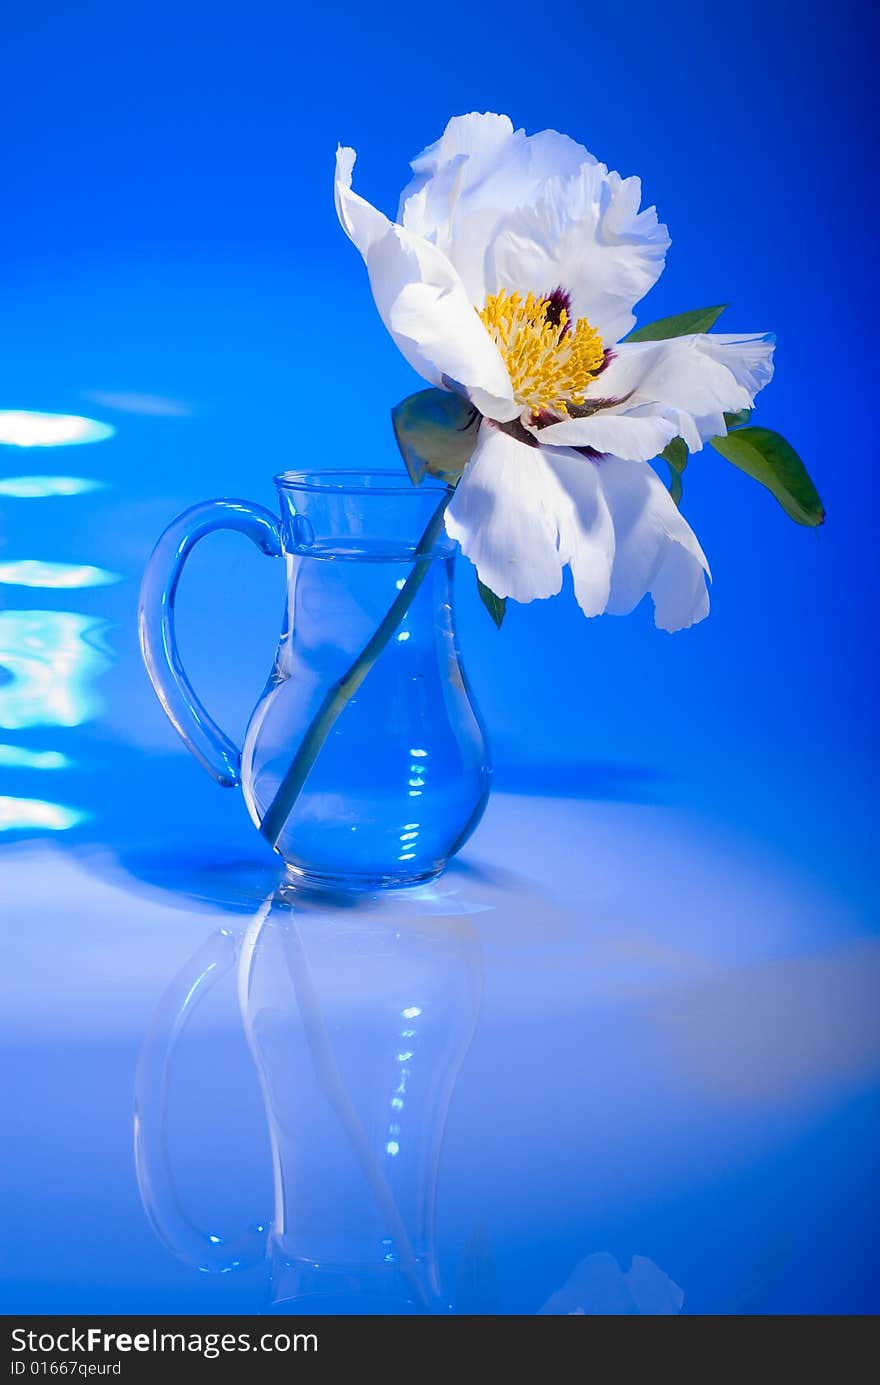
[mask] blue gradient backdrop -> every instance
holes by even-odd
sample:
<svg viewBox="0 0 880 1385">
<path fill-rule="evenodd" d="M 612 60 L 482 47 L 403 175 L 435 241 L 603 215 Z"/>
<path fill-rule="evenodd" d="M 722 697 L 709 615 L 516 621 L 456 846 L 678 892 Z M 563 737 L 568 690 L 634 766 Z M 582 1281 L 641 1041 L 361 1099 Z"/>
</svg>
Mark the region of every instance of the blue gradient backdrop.
<svg viewBox="0 0 880 1385">
<path fill-rule="evenodd" d="M 251 3 L 99 3 L 8 8 L 0 44 L 0 113 L 5 131 L 0 188 L 0 407 L 90 414 L 118 428 L 111 442 L 38 454 L 0 447 L 3 475 L 44 470 L 100 478 L 106 488 L 78 499 L 6 502 L 2 515 L 5 557 L 91 562 L 123 575 L 116 585 L 76 593 L 76 607 L 108 621 L 114 664 L 102 682 L 107 710 L 94 734 L 106 767 L 137 751 L 172 755 L 176 744 L 140 669 L 135 630 L 137 580 L 157 533 L 177 511 L 206 496 L 238 494 L 273 505 L 272 473 L 290 467 L 397 465 L 388 407 L 419 386 L 378 323 L 361 261 L 336 224 L 330 183 L 337 141 L 357 148 L 356 187 L 392 213 L 412 156 L 439 135 L 449 115 L 475 109 L 503 110 L 529 131 L 551 126 L 570 133 L 622 174 L 638 173 L 673 237 L 665 274 L 640 310 L 642 320 L 726 300 L 725 328 L 777 332 L 777 376 L 760 401 L 758 420 L 784 432 L 804 455 L 827 507 L 828 523 L 816 532 L 792 525 L 770 496 L 708 450 L 690 463 L 683 506 L 713 565 L 712 616 L 695 630 L 672 637 L 654 631 L 649 603 L 628 619 L 582 620 L 568 586 L 560 598 L 514 609 L 498 635 L 477 603 L 469 570 L 459 574 L 461 639 L 467 666 L 491 731 L 501 786 L 681 803 L 740 831 L 756 851 L 768 848 L 855 905 L 867 930 L 876 924 L 875 826 L 877 754 L 876 549 L 878 456 L 872 414 L 877 395 L 877 107 L 871 7 L 850 2 L 583 5 L 448 2 L 445 6 Z M 277 572 L 234 538 L 217 537 L 192 559 L 181 600 L 181 639 L 196 682 L 216 717 L 238 735 L 269 668 L 280 606 Z M 0 588 L 7 606 L 70 609 L 71 593 Z M 187 406 L 169 415 L 109 406 L 107 393 L 159 396 Z M 116 778 L 115 816 L 143 812 L 143 794 Z M 103 792 L 96 776 L 51 789 L 67 802 Z M 229 794 L 216 809 L 249 842 L 251 828 Z M 25 771 L 6 770 L 6 794 L 33 792 Z M 215 792 L 191 765 L 193 803 Z M 58 746 L 58 736 L 31 732 L 20 743 Z"/>
</svg>

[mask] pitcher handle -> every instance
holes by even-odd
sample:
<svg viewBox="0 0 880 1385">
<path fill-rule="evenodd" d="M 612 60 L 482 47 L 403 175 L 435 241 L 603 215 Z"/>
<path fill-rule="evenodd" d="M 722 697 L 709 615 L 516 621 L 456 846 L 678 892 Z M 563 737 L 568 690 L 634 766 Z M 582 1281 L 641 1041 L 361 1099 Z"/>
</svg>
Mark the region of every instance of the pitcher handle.
<svg viewBox="0 0 880 1385">
<path fill-rule="evenodd" d="M 157 1236 L 179 1259 L 205 1272 L 222 1273 L 255 1265 L 266 1258 L 270 1223 L 256 1223 L 230 1239 L 202 1231 L 186 1214 L 180 1203 L 169 1156 L 167 1133 L 168 1090 L 171 1064 L 176 1046 L 198 1003 L 237 962 L 236 938 L 223 928 L 208 938 L 169 985 L 156 1010 L 140 1054 L 135 1082 L 134 1105 L 134 1150 L 137 1181 L 144 1209 Z"/>
<path fill-rule="evenodd" d="M 139 623 L 141 647 L 148 674 L 163 709 L 189 750 L 222 787 L 236 787 L 240 782 L 241 751 L 214 722 L 195 693 L 182 666 L 175 635 L 174 606 L 183 565 L 198 540 L 219 529 L 231 529 L 246 534 L 264 554 L 279 557 L 283 551 L 278 520 L 264 507 L 233 498 L 200 503 L 177 517 L 162 534 L 147 564 L 141 588 Z"/>
</svg>

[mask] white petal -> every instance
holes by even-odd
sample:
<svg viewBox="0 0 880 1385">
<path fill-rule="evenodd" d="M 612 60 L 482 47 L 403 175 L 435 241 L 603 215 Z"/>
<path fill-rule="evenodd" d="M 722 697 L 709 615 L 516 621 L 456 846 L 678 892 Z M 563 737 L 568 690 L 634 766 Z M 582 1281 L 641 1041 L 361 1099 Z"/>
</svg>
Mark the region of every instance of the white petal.
<svg viewBox="0 0 880 1385">
<path fill-rule="evenodd" d="M 712 416 L 703 416 L 699 419 L 684 411 L 666 407 L 657 416 L 663 418 L 673 430 L 673 435 L 683 439 L 690 452 L 702 450 L 704 438 L 714 436 L 719 433 L 727 433 L 722 413 Z M 659 410 L 659 405 L 645 407 L 645 411 Z M 717 427 L 709 425 L 710 417 L 716 421 Z M 705 426 L 709 426 L 709 431 L 702 431 Z"/>
<path fill-rule="evenodd" d="M 699 351 L 733 374 L 738 384 L 744 390 L 747 401 L 740 407 L 748 407 L 758 392 L 769 383 L 773 374 L 773 355 L 775 348 L 775 335 L 771 333 L 742 335 L 737 334 L 712 333 L 699 335 Z"/>
<path fill-rule="evenodd" d="M 566 136 L 550 129 L 528 137 L 522 129 L 515 131 L 507 116 L 474 113 L 450 119 L 442 138 L 412 161 L 414 177 L 401 196 L 398 220 L 403 226 L 440 247 L 461 275 L 473 305 L 482 306 L 486 298 L 485 254 L 499 227 L 512 212 L 535 201 L 549 177 L 570 175 L 592 158 L 584 148 Z"/>
<path fill-rule="evenodd" d="M 600 484 L 613 519 L 616 543 L 616 551 L 607 611 L 613 614 L 629 614 L 648 591 L 654 599 L 656 626 L 669 632 L 688 627 L 708 615 L 709 603 L 704 575 L 709 573 L 708 563 L 695 535 L 681 515 L 659 477 L 648 465 L 607 457 L 596 463 Z"/>
<path fill-rule="evenodd" d="M 573 418 L 538 429 L 535 433 L 542 445 L 577 447 L 590 447 L 601 453 L 611 453 L 623 459 L 645 462 L 657 456 L 679 431 L 675 421 L 647 412 L 643 414 L 637 411 L 630 414 L 600 412 L 587 418 Z"/>
<path fill-rule="evenodd" d="M 499 161 L 514 136 L 513 124 L 508 116 L 489 112 L 473 113 L 450 118 L 441 137 L 410 161 L 414 177 L 401 194 L 399 222 L 404 223 L 404 215 L 408 202 L 433 179 L 439 176 L 445 168 L 463 158 L 470 160 L 472 169 L 469 181 L 474 181 Z M 424 225 L 419 233 L 424 234 L 428 228 Z"/>
<path fill-rule="evenodd" d="M 653 207 L 638 212 L 642 189 L 638 178 L 623 179 L 600 163 L 590 162 L 580 167 L 574 176 L 550 179 L 537 203 L 510 216 L 489 250 L 487 280 L 491 292 L 501 288 L 545 294 L 560 286 L 571 295 L 573 317 L 586 317 L 610 346 L 634 326 L 632 309 L 656 281 L 662 271 L 670 240 Z"/>
<path fill-rule="evenodd" d="M 548 464 L 557 476 L 562 491 L 570 503 L 557 505 L 560 556 L 571 567 L 575 596 L 584 615 L 592 618 L 607 609 L 616 545 L 613 521 L 601 483 L 601 467 L 591 460 L 569 450 L 555 448 L 543 450 Z"/>
<path fill-rule="evenodd" d="M 510 597 L 522 603 L 559 593 L 562 579 L 562 561 L 558 547 L 558 507 L 567 502 L 557 478 L 539 447 L 524 444 L 484 422 L 473 454 L 464 471 L 446 515 L 446 530 L 476 567 L 481 580 L 499 597 Z"/>
<path fill-rule="evenodd" d="M 587 390 L 587 398 L 619 400 L 601 415 L 652 414 L 670 419 L 691 450 L 698 450 L 707 438 L 724 431 L 722 413 L 750 407 L 757 392 L 772 378 L 774 341 L 771 335 L 696 334 L 655 342 L 620 344 L 608 366 Z"/>
<path fill-rule="evenodd" d="M 576 598 L 585 615 L 629 613 L 649 591 L 654 599 L 656 626 L 671 631 L 687 627 L 708 614 L 709 605 L 705 577 L 709 567 L 694 534 L 680 514 L 664 485 L 648 465 L 607 457 L 595 462 L 567 449 L 546 449 L 545 456 L 571 506 L 557 501 L 560 555 L 571 567 Z"/>
<path fill-rule="evenodd" d="M 657 628 L 672 632 L 688 628 L 702 620 L 709 614 L 710 605 L 704 567 L 687 548 L 677 543 L 668 544 L 664 560 L 655 573 L 650 590 L 655 609 L 655 623 Z"/>
<path fill-rule="evenodd" d="M 671 631 L 689 626 L 708 614 L 707 563 L 698 542 L 656 474 L 648 465 L 608 457 L 596 462 L 569 449 L 528 446 L 485 422 L 473 455 L 462 476 L 446 515 L 446 530 L 476 567 L 481 580 L 499 596 L 526 602 L 559 592 L 563 566 L 571 565 L 576 597 L 585 615 L 628 614 L 649 591 L 653 595 L 657 627 Z"/>
<path fill-rule="evenodd" d="M 352 149 L 337 150 L 336 208 L 342 226 L 366 262 L 376 307 L 399 349 L 414 369 L 434 386 L 458 386 L 484 415 L 503 420 L 514 418 L 519 411 L 513 400 L 509 376 L 501 355 L 468 300 L 458 275 L 439 249 L 393 223 L 350 189 L 355 155 Z"/>
<path fill-rule="evenodd" d="M 436 242 L 448 235 L 450 218 L 461 197 L 486 177 L 493 166 L 504 159 L 514 136 L 512 123 L 506 115 L 472 113 L 449 120 L 443 135 L 410 162 L 414 177 L 401 193 L 397 221 L 416 234 Z"/>
</svg>

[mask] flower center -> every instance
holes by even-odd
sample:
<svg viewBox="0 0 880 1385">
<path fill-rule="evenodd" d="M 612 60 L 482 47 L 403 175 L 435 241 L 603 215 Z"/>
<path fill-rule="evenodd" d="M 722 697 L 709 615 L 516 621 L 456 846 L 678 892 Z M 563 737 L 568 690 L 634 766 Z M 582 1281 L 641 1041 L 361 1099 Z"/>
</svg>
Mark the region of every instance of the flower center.
<svg viewBox="0 0 880 1385">
<path fill-rule="evenodd" d="M 537 297 L 530 292 L 525 298 L 502 289 L 496 294 L 488 296 L 485 307 L 477 313 L 499 349 L 509 372 L 515 400 L 536 414 L 547 411 L 567 417 L 570 405 L 582 405 L 585 401 L 585 390 L 604 364 L 604 349 L 600 335 L 584 317 L 571 324 L 568 307 L 563 304 L 567 296 L 558 291 L 548 296 Z"/>
</svg>

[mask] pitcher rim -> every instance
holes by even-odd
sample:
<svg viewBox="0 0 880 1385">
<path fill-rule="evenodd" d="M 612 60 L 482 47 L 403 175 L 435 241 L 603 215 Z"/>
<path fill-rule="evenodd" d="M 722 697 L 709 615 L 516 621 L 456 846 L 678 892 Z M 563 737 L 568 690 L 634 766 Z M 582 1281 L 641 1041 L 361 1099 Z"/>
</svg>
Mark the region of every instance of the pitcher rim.
<svg viewBox="0 0 880 1385">
<path fill-rule="evenodd" d="M 285 471 L 275 475 L 274 482 L 278 489 L 319 493 L 371 495 L 411 495 L 416 498 L 427 490 L 439 493 L 449 488 L 445 484 L 427 476 L 420 485 L 415 485 L 405 473 L 388 468 L 329 468 L 323 471 Z"/>
</svg>

